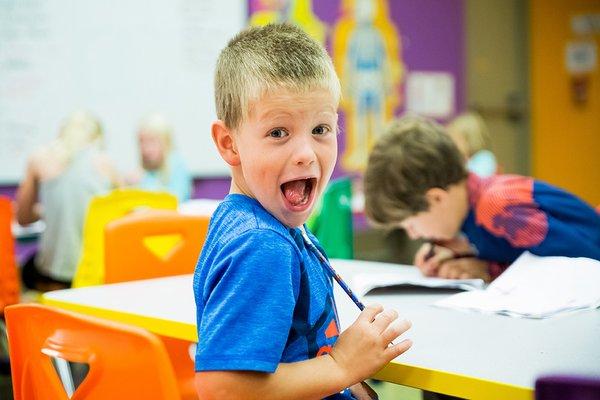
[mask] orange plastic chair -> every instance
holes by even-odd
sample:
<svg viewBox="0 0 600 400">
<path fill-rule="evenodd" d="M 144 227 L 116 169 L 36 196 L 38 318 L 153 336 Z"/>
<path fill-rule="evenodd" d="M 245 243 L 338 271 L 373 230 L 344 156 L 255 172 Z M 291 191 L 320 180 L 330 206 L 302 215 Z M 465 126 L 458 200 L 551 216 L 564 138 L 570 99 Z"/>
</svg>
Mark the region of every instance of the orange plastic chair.
<svg viewBox="0 0 600 400">
<path fill-rule="evenodd" d="M 4 314 L 4 308 L 9 305 L 18 303 L 19 300 L 20 288 L 19 276 L 17 272 L 15 253 L 15 245 L 11 226 L 13 214 L 10 199 L 0 196 L 0 316 Z"/>
<path fill-rule="evenodd" d="M 111 283 L 193 273 L 195 266 L 206 236 L 210 217 L 183 215 L 173 211 L 150 210 L 143 212 L 127 215 L 108 224 L 105 229 L 105 283 Z M 194 363 L 189 354 L 190 342 L 183 340 L 161 336 L 173 365 L 182 397 L 186 399 L 197 398 L 194 382 Z"/>
<path fill-rule="evenodd" d="M 106 224 L 141 208 L 164 209 L 173 210 L 177 208 L 177 198 L 169 193 L 161 192 L 153 192 L 135 189 L 117 189 L 104 196 L 97 196 L 92 199 L 87 211 L 84 224 L 81 256 L 74 276 L 72 286 L 80 287 L 104 284 L 104 231 Z"/>
<path fill-rule="evenodd" d="M 69 400 L 68 395 L 54 366 L 51 356 L 72 362 L 88 364 L 89 370 L 82 382 L 73 392 L 70 400 L 131 399 L 159 400 L 180 398 L 172 368 L 163 345 L 156 336 L 142 329 L 116 323 L 36 304 L 21 304 L 7 307 L 6 311 L 14 397 L 15 400 Z"/>
<path fill-rule="evenodd" d="M 205 240 L 210 217 L 183 215 L 173 211 L 151 210 L 128 215 L 108 224 L 105 229 L 105 283 L 112 283 L 193 273 L 199 255 Z"/>
</svg>

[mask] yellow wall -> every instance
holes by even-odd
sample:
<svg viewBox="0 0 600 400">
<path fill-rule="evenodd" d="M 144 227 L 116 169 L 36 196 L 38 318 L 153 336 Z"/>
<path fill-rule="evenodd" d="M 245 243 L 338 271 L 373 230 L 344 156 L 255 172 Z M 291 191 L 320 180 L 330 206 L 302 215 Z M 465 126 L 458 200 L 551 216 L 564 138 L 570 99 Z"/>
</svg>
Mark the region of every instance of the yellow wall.
<svg viewBox="0 0 600 400">
<path fill-rule="evenodd" d="M 594 205 L 600 205 L 600 65 L 589 75 L 588 102 L 580 107 L 571 100 L 571 76 L 567 71 L 565 57 L 565 48 L 568 41 L 585 39 L 573 32 L 571 25 L 571 16 L 581 14 L 600 13 L 600 0 L 531 0 L 530 6 L 531 50 L 531 95 L 532 129 L 531 145 L 532 157 L 532 171 L 534 176 L 541 179 L 564 188 L 578 195 Z M 600 56 L 600 35 L 596 33 L 587 37 L 596 43 L 598 56 Z"/>
</svg>

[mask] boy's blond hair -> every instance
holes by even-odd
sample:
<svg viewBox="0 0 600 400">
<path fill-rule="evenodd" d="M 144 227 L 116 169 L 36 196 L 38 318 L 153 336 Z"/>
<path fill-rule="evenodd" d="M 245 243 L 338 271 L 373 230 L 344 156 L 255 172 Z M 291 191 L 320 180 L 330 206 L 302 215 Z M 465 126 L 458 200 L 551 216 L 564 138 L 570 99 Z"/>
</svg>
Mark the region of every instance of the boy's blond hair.
<svg viewBox="0 0 600 400">
<path fill-rule="evenodd" d="M 456 143 L 464 142 L 466 146 L 465 151 L 465 156 L 470 157 L 480 150 L 489 149 L 490 147 L 490 137 L 489 132 L 484 120 L 479 114 L 472 112 L 466 112 L 456 117 L 448 124 L 447 129 L 448 134 L 454 139 Z"/>
<path fill-rule="evenodd" d="M 338 102 L 340 96 L 340 84 L 330 58 L 325 49 L 301 29 L 289 24 L 271 24 L 261 27 L 253 27 L 246 29 L 235 36 L 221 52 L 216 64 L 215 79 L 215 96 L 217 117 L 225 123 L 228 128 L 235 129 L 248 116 L 250 103 L 261 98 L 265 93 L 282 88 L 302 92 L 320 88 L 328 90 Z"/>
<path fill-rule="evenodd" d="M 422 211 L 427 211 L 429 207 L 425 194 L 430 188 L 441 188 L 445 190 L 451 185 L 459 182 L 467 177 L 463 159 L 458 149 L 451 139 L 437 123 L 415 116 L 406 116 L 391 123 L 386 132 L 377 142 L 370 155 L 365 176 L 365 210 L 368 218 L 378 225 L 386 227 L 395 226 L 405 219 Z"/>
</svg>

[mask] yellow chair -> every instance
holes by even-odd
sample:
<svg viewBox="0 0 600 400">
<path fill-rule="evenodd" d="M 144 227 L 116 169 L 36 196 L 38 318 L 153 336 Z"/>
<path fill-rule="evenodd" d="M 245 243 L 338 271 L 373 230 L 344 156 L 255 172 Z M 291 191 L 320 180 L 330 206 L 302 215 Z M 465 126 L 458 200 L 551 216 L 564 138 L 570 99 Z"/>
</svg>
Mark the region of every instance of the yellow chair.
<svg viewBox="0 0 600 400">
<path fill-rule="evenodd" d="M 151 333 L 142 329 L 37 304 L 20 304 L 7 307 L 6 313 L 14 395 L 14 400 L 89 400 L 112 399 L 181 400 L 173 371 L 163 344 Z M 81 374 L 73 373 L 72 363 L 85 368 Z"/>
<path fill-rule="evenodd" d="M 79 263 L 74 276 L 72 286 L 77 287 L 92 286 L 104 283 L 104 229 L 108 223 L 139 209 L 147 208 L 158 209 L 168 209 L 175 210 L 177 206 L 177 198 L 169 193 L 159 192 L 152 192 L 135 189 L 117 189 L 106 195 L 94 197 L 89 205 L 84 223 L 82 249 Z"/>
</svg>

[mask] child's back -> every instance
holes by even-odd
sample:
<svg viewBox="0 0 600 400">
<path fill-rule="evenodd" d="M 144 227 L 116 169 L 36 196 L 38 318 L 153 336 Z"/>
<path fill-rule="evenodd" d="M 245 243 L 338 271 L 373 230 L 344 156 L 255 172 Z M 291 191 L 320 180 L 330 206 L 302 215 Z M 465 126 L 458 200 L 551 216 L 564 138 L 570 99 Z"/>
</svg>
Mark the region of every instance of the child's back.
<svg viewBox="0 0 600 400">
<path fill-rule="evenodd" d="M 484 179 L 470 174 L 468 181 L 469 202 L 470 206 L 469 213 L 461 229 L 478 250 L 480 258 L 503 263 L 511 263 L 526 249 L 537 255 L 548 256 L 588 257 L 600 260 L 600 215 L 590 206 L 575 196 L 561 189 L 529 177 L 514 175 L 499 175 Z"/>
</svg>

